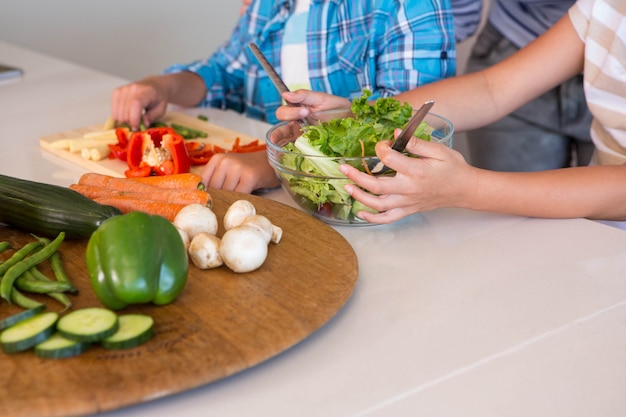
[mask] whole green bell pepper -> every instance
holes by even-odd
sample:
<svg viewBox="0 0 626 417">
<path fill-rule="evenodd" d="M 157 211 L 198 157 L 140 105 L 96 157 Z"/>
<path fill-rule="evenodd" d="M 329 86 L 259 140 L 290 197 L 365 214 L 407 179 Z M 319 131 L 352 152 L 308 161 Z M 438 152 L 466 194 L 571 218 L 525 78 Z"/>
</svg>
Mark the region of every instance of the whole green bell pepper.
<svg viewBox="0 0 626 417">
<path fill-rule="evenodd" d="M 176 299 L 186 284 L 189 264 L 188 257 L 181 237 L 174 225 L 165 218 L 140 212 L 131 212 L 127 214 L 112 217 L 103 222 L 90 238 L 86 249 L 86 263 L 93 289 L 99 300 L 108 308 L 118 310 L 130 304 L 151 303 L 158 305 L 168 304 Z"/>
</svg>

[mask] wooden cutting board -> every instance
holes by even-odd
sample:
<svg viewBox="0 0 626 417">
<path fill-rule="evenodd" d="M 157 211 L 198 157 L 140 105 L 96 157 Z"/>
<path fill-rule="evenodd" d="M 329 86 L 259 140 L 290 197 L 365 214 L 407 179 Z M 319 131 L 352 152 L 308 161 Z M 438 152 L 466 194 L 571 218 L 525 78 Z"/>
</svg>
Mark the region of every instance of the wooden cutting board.
<svg viewBox="0 0 626 417">
<path fill-rule="evenodd" d="M 57 140 L 71 138 L 79 138 L 87 133 L 102 130 L 103 125 L 94 125 L 52 134 L 40 138 L 39 142 L 41 148 L 71 162 L 76 164 L 90 171 L 119 177 L 124 176 L 124 172 L 128 167 L 125 161 L 104 159 L 100 161 L 94 161 L 83 158 L 80 153 L 72 153 L 67 150 L 55 148 L 50 144 Z M 165 123 L 176 123 L 199 130 L 206 132 L 208 134 L 207 138 L 195 139 L 194 140 L 207 142 L 221 147 L 227 149 L 231 149 L 236 139 L 240 138 L 240 144 L 246 144 L 254 140 L 264 141 L 264 138 L 257 138 L 216 125 L 184 114 L 173 112 L 169 112 L 159 120 Z M 194 166 L 190 171 L 199 173 L 201 166 Z"/>
<path fill-rule="evenodd" d="M 14 417 L 27 416 L 77 416 L 112 410 L 191 389 L 245 370 L 297 344 L 329 321 L 344 305 L 352 293 L 358 276 L 356 255 L 347 241 L 331 227 L 292 207 L 259 197 L 224 191 L 213 191 L 214 208 L 220 223 L 227 208 L 235 200 L 243 198 L 252 202 L 260 212 L 285 230 L 280 244 L 271 244 L 266 262 L 259 270 L 245 274 L 236 274 L 224 267 L 203 272 L 191 265 L 186 286 L 180 297 L 168 306 L 143 305 L 130 307 L 120 312 L 143 312 L 155 319 L 154 338 L 145 344 L 128 350 L 107 350 L 95 345 L 80 356 L 56 360 L 39 358 L 31 351 L 8 355 L 0 352 L 0 416 Z M 101 306 L 91 289 L 85 265 L 86 240 L 64 242 L 60 250 L 65 268 L 80 292 L 72 298 L 75 308 Z M 34 238 L 29 235 L 0 225 L 0 241 L 8 240 L 17 248 Z M 22 310 L 3 301 L 0 305 L 0 318 Z M 60 311 L 61 306 L 50 298 L 31 296 L 46 303 L 49 310 Z M 53 276 L 49 266 L 44 262 L 42 271 Z M 0 258 L 5 259 L 9 254 L 3 253 Z"/>
</svg>

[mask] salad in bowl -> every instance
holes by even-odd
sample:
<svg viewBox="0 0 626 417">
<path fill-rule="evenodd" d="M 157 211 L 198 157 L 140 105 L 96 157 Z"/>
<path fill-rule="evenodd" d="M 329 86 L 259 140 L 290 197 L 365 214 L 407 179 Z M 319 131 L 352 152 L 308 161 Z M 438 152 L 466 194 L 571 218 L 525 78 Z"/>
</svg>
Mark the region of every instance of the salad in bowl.
<svg viewBox="0 0 626 417">
<path fill-rule="evenodd" d="M 272 127 L 267 134 L 267 150 L 269 161 L 277 174 L 282 187 L 300 208 L 330 224 L 360 226 L 371 224 L 355 215 L 362 210 L 371 210 L 352 198 L 343 188 L 351 181 L 339 171 L 339 165 L 347 163 L 366 173 L 378 160 L 375 154 L 375 144 L 382 140 L 393 140 L 395 129 L 404 127 L 412 116 L 414 109 L 407 103 L 401 103 L 393 97 L 380 98 L 369 103 L 370 92 L 366 91 L 362 96 L 352 101 L 350 116 L 333 118 L 329 120 L 302 126 L 298 121 L 282 122 Z M 453 126 L 449 120 L 429 112 L 413 135 L 424 140 L 435 141 L 453 147 Z M 394 175 L 394 171 L 387 171 L 384 175 Z"/>
</svg>

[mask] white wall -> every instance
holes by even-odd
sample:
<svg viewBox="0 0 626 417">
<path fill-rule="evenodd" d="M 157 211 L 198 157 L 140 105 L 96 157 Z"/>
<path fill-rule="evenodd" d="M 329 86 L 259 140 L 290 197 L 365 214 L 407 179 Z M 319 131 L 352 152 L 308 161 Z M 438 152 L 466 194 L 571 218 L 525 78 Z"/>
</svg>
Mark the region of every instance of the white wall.
<svg viewBox="0 0 626 417">
<path fill-rule="evenodd" d="M 160 73 L 166 67 L 176 62 L 186 62 L 207 56 L 229 38 L 238 18 L 241 0 L 178 0 L 169 2 L 153 0 L 0 0 L 0 39 L 20 45 L 130 80 L 135 80 L 150 74 Z M 459 45 L 459 71 L 463 71 L 473 38 Z M 465 135 L 459 134 L 455 136 L 456 148 L 467 156 Z M 485 0 L 485 11 L 489 8 L 490 0 Z"/>
<path fill-rule="evenodd" d="M 178 0 L 174 1 L 140 0 L 0 0 L 0 39 L 131 80 L 162 71 L 166 67 L 176 62 L 186 62 L 209 55 L 223 42 L 229 38 L 237 21 L 241 0 Z"/>
</svg>

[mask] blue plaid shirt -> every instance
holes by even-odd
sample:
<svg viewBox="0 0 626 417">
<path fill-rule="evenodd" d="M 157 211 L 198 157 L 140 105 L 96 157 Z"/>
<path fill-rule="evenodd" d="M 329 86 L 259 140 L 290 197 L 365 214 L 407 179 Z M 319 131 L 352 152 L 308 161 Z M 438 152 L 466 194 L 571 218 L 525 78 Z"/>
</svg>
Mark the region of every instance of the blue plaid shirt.
<svg viewBox="0 0 626 417">
<path fill-rule="evenodd" d="M 307 44 L 311 90 L 325 92 L 351 99 L 360 96 L 365 88 L 373 91 L 373 98 L 393 95 L 456 74 L 456 55 L 453 19 L 449 0 L 311 0 L 307 32 Z M 200 106 L 209 106 L 245 112 L 247 116 L 276 123 L 275 111 L 282 103 L 282 99 L 263 69 L 259 65 L 247 46 L 251 42 L 255 42 L 280 74 L 280 53 L 285 23 L 294 7 L 294 0 L 255 0 L 248 8 L 232 34 L 231 39 L 208 58 L 187 64 L 178 64 L 166 69 L 166 73 L 190 71 L 198 74 L 204 81 L 208 91 Z"/>
</svg>

